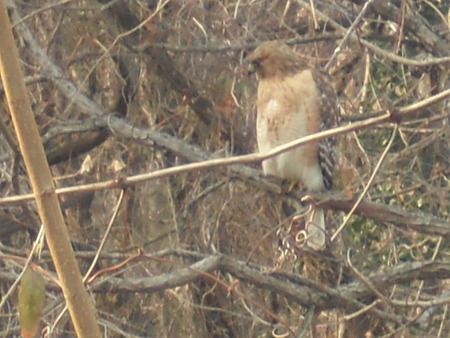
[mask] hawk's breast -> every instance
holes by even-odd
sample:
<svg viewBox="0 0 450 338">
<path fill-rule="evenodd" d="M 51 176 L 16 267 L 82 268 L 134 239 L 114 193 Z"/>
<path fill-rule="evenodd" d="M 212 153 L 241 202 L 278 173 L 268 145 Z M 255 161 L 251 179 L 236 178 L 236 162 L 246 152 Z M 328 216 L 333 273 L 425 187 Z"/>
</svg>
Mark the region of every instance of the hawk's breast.
<svg viewBox="0 0 450 338">
<path fill-rule="evenodd" d="M 258 89 L 257 135 L 259 151 L 266 152 L 276 147 L 316 132 L 320 131 L 320 114 L 316 115 L 320 109 L 320 94 L 316 87 L 310 71 L 304 71 L 293 76 L 280 79 L 267 79 L 260 82 Z M 275 175 L 286 179 L 303 182 L 306 186 L 310 184 L 312 189 L 320 189 L 323 185 L 321 172 L 317 162 L 318 142 L 313 142 L 284 153 L 263 162 L 263 168 L 266 174 Z"/>
</svg>

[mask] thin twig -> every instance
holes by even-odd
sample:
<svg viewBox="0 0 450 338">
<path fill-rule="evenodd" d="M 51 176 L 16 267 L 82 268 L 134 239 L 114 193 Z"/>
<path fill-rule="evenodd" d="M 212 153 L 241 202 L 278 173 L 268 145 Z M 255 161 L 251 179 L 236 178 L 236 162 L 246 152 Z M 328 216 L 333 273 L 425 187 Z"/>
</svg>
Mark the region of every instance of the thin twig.
<svg viewBox="0 0 450 338">
<path fill-rule="evenodd" d="M 317 18 L 315 12 L 314 0 L 309 0 L 311 9 L 311 12 L 314 24 L 314 28 L 316 31 L 319 27 Z"/>
<path fill-rule="evenodd" d="M 426 67 L 427 66 L 446 63 L 450 62 L 450 56 L 435 58 L 429 58 L 425 60 L 420 60 L 408 59 L 382 49 L 376 46 L 364 39 L 358 37 L 354 34 L 350 34 L 349 37 L 359 42 L 377 54 L 383 56 L 392 61 L 412 66 Z M 345 34 L 347 30 L 342 26 L 319 10 L 316 10 L 316 15 L 334 27 L 338 31 Z M 303 0 L 296 0 L 300 5 L 307 8 L 311 10 L 310 4 Z"/>
<path fill-rule="evenodd" d="M 302 338 L 307 337 L 308 334 L 312 324 L 313 319 L 316 313 L 316 310 L 314 306 L 312 306 L 307 312 L 302 323 L 302 325 L 300 331 L 298 335 L 298 338 Z"/>
<path fill-rule="evenodd" d="M 442 315 L 442 319 L 440 325 L 439 324 L 439 329 L 437 334 L 437 338 L 441 337 L 444 325 L 444 324 L 446 321 L 448 309 L 448 304 L 446 304 L 444 308 L 444 311 Z"/>
<path fill-rule="evenodd" d="M 347 30 L 343 38 L 339 44 L 334 51 L 333 54 L 327 63 L 324 68 L 325 71 L 328 71 L 331 65 L 334 61 L 335 59 L 341 51 L 343 47 L 351 36 L 356 27 L 361 21 L 364 15 L 374 0 L 368 0 L 364 5 L 360 12 L 352 24 Z"/>
<path fill-rule="evenodd" d="M 41 249 L 41 243 L 43 239 L 44 234 L 44 230 L 42 226 L 41 225 L 38 235 L 36 239 L 33 243 L 32 249 L 26 261 L 22 270 L 19 275 L 9 288 L 7 292 L 2 296 L 0 303 L 0 310 L 6 303 L 6 302 L 9 298 L 16 288 L 27 269 L 32 263 L 32 261 L 35 256 Z"/>
<path fill-rule="evenodd" d="M 392 312 L 392 305 L 389 299 L 379 291 L 371 281 L 366 277 L 353 265 L 351 261 L 350 256 L 351 249 L 350 248 L 347 252 L 347 263 L 350 268 L 360 281 L 366 285 L 369 289 L 373 291 L 373 292 L 385 306 L 387 310 L 391 310 Z"/>
<path fill-rule="evenodd" d="M 180 52 L 184 53 L 189 52 L 212 53 L 219 53 L 233 51 L 239 52 L 243 50 L 253 49 L 260 45 L 263 41 L 256 41 L 256 42 L 222 45 L 215 44 L 194 46 L 192 45 L 172 45 L 160 43 L 144 43 L 135 48 L 136 51 L 140 52 L 149 47 L 163 49 L 172 52 Z M 342 38 L 343 34 L 321 34 L 323 35 L 306 38 L 296 38 L 282 39 L 287 45 L 297 45 L 330 40 L 336 40 Z"/>
<path fill-rule="evenodd" d="M 123 188 L 120 192 L 113 214 L 108 225 L 97 250 L 96 254 L 93 259 L 89 268 L 85 274 L 82 281 L 86 282 L 90 276 L 98 261 L 101 253 L 106 243 L 106 241 L 112 229 L 112 226 L 114 223 L 120 210 L 120 207 L 122 204 L 125 191 Z"/>
<path fill-rule="evenodd" d="M 348 214 L 344 218 L 343 222 L 340 226 L 332 236 L 330 240 L 332 243 L 338 235 L 343 229 L 363 199 L 366 195 L 378 172 L 386 156 L 392 145 L 398 130 L 398 125 L 396 124 L 393 132 L 390 139 L 377 164 L 363 191 Z"/>
<path fill-rule="evenodd" d="M 106 230 L 103 236 L 100 244 L 95 254 L 90 266 L 85 274 L 83 278 L 83 282 L 86 283 L 97 263 L 101 253 L 105 245 L 107 239 L 109 235 L 113 224 L 116 219 L 122 203 L 124 194 L 124 190 L 121 190 L 117 203 L 110 221 Z M 52 333 L 55 329 L 60 320 L 63 318 L 68 309 L 66 304 L 54 321 L 49 329 L 49 333 Z"/>
<path fill-rule="evenodd" d="M 348 321 L 358 317 L 367 312 L 371 310 L 377 305 L 381 302 L 379 301 L 381 300 L 377 299 L 370 304 L 363 308 L 359 309 L 359 310 L 352 313 L 344 316 L 343 319 L 343 321 Z"/>
</svg>

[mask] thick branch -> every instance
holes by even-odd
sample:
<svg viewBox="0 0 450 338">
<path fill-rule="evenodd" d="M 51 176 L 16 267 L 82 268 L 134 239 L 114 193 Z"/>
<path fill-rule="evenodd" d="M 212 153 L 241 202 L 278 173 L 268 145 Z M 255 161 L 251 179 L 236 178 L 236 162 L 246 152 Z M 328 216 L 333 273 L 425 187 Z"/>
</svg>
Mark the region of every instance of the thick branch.
<svg viewBox="0 0 450 338">
<path fill-rule="evenodd" d="M 390 223 L 395 226 L 403 230 L 416 231 L 425 234 L 441 236 L 450 236 L 450 223 L 441 218 L 436 217 L 430 214 L 407 211 L 399 207 L 376 203 L 368 202 L 362 202 L 356 210 L 356 213 L 364 217 L 386 223 Z M 337 198 L 334 196 L 313 195 L 315 196 L 307 199 L 317 204 L 335 210 L 339 210 L 347 212 L 354 206 L 354 200 L 349 198 Z"/>
<path fill-rule="evenodd" d="M 217 278 L 213 272 L 229 273 L 242 282 L 252 284 L 258 288 L 275 292 L 284 296 L 305 307 L 315 306 L 318 310 L 328 310 L 336 308 L 346 309 L 366 306 L 365 302 L 370 298 L 371 302 L 376 295 L 371 287 L 359 281 L 354 281 L 336 288 L 329 287 L 311 280 L 299 274 L 277 273 L 267 273 L 268 267 L 254 265 L 223 255 L 206 255 L 191 251 L 167 249 L 153 254 L 141 255 L 142 259 L 176 256 L 191 260 L 197 260 L 192 265 L 155 276 L 138 278 L 100 277 L 90 285 L 90 291 L 100 293 L 130 293 L 142 293 L 161 291 L 190 283 L 200 278 Z M 381 272 L 375 273 L 367 277 L 371 285 L 380 290 L 387 290 L 395 284 L 404 283 L 409 283 L 415 280 L 444 280 L 450 278 L 450 263 L 442 261 L 425 261 L 400 263 Z M 401 323 L 401 318 L 392 314 L 388 314 L 374 307 L 371 312 L 381 318 Z M 1 273 L 0 280 L 12 280 L 16 278 L 15 274 Z M 59 287 L 52 283 L 47 287 L 56 291 Z M 218 284 L 227 287 L 226 283 Z"/>
<path fill-rule="evenodd" d="M 252 284 L 259 288 L 276 292 L 306 307 L 316 306 L 318 309 L 325 310 L 336 308 L 354 308 L 354 306 L 364 306 L 363 300 L 371 298 L 375 296 L 372 289 L 365 284 L 358 281 L 334 289 L 325 287 L 314 287 L 314 283 L 307 278 L 297 274 L 290 277 L 286 274 L 269 275 L 262 271 L 268 271 L 265 267 L 253 266 L 233 258 L 221 255 L 207 256 L 187 268 L 183 268 L 173 272 L 151 277 L 128 279 L 109 277 L 96 282 L 90 287 L 93 292 L 139 292 L 160 291 L 189 283 L 201 277 L 206 278 L 212 278 L 211 274 L 216 271 L 224 273 L 229 273 L 243 282 Z M 450 277 L 450 263 L 437 261 L 433 262 L 409 262 L 399 264 L 382 272 L 374 274 L 368 277 L 372 285 L 379 289 L 385 289 L 397 283 L 405 283 L 415 280 L 427 280 L 446 279 Z M 376 314 L 390 320 L 399 321 L 395 316 L 387 317 L 385 313 L 375 309 Z M 188 252 L 179 250 L 175 255 L 194 257 Z"/>
<path fill-rule="evenodd" d="M 56 270 L 60 279 L 66 301 L 78 337 L 101 337 L 100 331 L 96 321 L 96 311 L 90 298 L 83 284 L 78 266 L 71 247 L 70 240 L 55 190 L 52 176 L 46 159 L 44 150 L 31 107 L 19 59 L 19 54 L 14 41 L 12 30 L 6 8 L 2 0 L 0 0 L 0 72 L 9 108 L 22 155 L 26 166 L 30 182 L 32 186 L 36 201 L 40 218 L 44 227 L 46 238 Z"/>
</svg>

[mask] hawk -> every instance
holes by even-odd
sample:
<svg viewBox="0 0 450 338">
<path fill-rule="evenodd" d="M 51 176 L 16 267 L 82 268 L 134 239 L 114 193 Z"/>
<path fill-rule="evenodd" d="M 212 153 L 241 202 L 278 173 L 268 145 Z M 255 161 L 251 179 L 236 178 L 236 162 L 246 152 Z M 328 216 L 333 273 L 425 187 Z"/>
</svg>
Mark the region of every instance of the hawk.
<svg viewBox="0 0 450 338">
<path fill-rule="evenodd" d="M 259 151 L 266 152 L 276 147 L 314 133 L 331 128 L 339 123 L 339 112 L 337 98 L 334 89 L 326 75 L 317 70 L 309 68 L 302 59 L 285 44 L 280 41 L 270 41 L 262 44 L 253 51 L 248 57 L 250 64 L 251 70 L 255 72 L 259 81 L 257 95 L 257 139 Z M 265 174 L 274 175 L 287 180 L 301 182 L 309 192 L 317 192 L 331 189 L 333 182 L 333 168 L 336 160 L 335 149 L 336 142 L 334 138 L 329 138 L 309 143 L 262 162 Z M 326 242 L 326 232 L 324 210 L 316 206 L 310 214 L 306 223 L 307 245 L 314 250 L 324 249 Z"/>
</svg>

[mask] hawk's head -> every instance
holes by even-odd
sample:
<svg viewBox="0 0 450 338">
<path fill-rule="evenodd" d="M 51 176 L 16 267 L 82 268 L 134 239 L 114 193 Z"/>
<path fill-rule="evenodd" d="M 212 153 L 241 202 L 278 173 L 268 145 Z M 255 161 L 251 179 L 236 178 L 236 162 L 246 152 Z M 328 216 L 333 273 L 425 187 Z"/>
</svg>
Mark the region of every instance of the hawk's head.
<svg viewBox="0 0 450 338">
<path fill-rule="evenodd" d="M 249 73 L 257 73 L 259 80 L 277 76 L 282 78 L 296 73 L 305 68 L 298 55 L 293 52 L 284 42 L 275 40 L 266 42 L 257 47 L 248 57 L 247 59 L 249 63 Z"/>
</svg>

